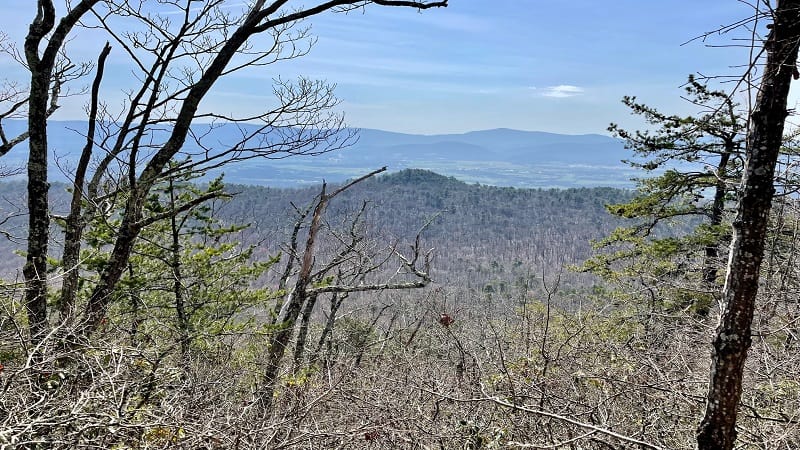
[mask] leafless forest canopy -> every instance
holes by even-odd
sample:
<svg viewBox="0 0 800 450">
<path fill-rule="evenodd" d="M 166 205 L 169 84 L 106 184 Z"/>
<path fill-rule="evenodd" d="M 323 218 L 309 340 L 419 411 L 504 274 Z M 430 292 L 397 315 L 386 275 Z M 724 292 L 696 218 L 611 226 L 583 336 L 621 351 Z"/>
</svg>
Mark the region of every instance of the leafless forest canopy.
<svg viewBox="0 0 800 450">
<path fill-rule="evenodd" d="M 181 0 L 36 0 L 20 41 L 0 32 L 0 56 L 16 69 L 0 85 L 0 449 L 147 448 L 259 449 L 380 448 L 437 449 L 800 449 L 800 272 L 796 255 L 800 236 L 798 133 L 791 125 L 790 86 L 799 78 L 800 0 L 751 2 L 752 15 L 702 36 L 747 32 L 733 44 L 750 50 L 735 77 L 689 76 L 682 95 L 694 113 L 672 114 L 627 95 L 621 102 L 648 127 L 638 131 L 611 123 L 608 136 L 583 136 L 583 154 L 592 155 L 596 145 L 629 152 L 636 190 L 589 188 L 554 190 L 501 188 L 463 182 L 425 170 L 368 169 L 347 181 L 292 189 L 232 185 L 212 174 L 249 167 L 259 177 L 271 161 L 332 156 L 358 142 L 357 132 L 345 125 L 333 84 L 305 77 L 273 79 L 260 113 L 240 114 L 204 108 L 209 95 L 237 73 L 250 73 L 307 56 L 316 41 L 307 24 L 318 16 L 337 13 L 346 18 L 376 10 L 440 14 L 449 0 L 211 1 Z M 82 100 L 84 116 L 67 144 L 75 158 L 58 160 L 52 124 L 64 103 Z M 471 163 L 494 161 L 488 153 L 564 147 L 516 145 L 533 134 L 517 132 L 510 148 L 494 149 L 495 131 L 468 134 Z M 83 61 L 70 48 L 77 30 L 100 37 Z M 554 164 L 549 175 L 571 179 L 570 169 Z M 421 140 L 414 152 L 434 151 L 438 144 Z M 389 146 L 399 161 L 408 161 L 402 146 Z M 105 66 L 129 73 L 125 81 L 114 77 Z M 108 101 L 107 89 L 117 90 L 122 101 Z M 388 134 L 371 132 L 373 144 Z"/>
<path fill-rule="evenodd" d="M 594 279 L 562 270 L 562 266 L 579 264 L 591 254 L 591 241 L 600 239 L 623 222 L 607 213 L 603 206 L 632 198 L 632 191 L 609 188 L 549 189 L 527 189 L 505 188 L 466 183 L 423 170 L 405 170 L 394 174 L 381 176 L 355 186 L 328 208 L 332 226 L 345 221 L 366 203 L 363 225 L 372 239 L 407 246 L 420 228 L 430 221 L 422 236 L 428 246 L 435 248 L 434 280 L 440 285 L 464 285 L 472 289 L 511 288 L 515 280 L 503 278 L 512 273 L 530 278 L 533 286 L 544 270 L 572 278 L 583 288 Z M 257 255 L 262 258 L 278 254 L 287 241 L 294 221 L 292 204 L 305 208 L 319 192 L 319 186 L 297 189 L 286 189 L 228 184 L 225 189 L 234 194 L 231 199 L 216 202 L 214 212 L 223 223 L 249 225 L 236 236 L 245 245 L 257 245 Z M 16 216 L 4 227 L 13 238 L 2 241 L 5 253 L 18 252 L 17 258 L 10 257 L 2 261 L 2 272 L 8 278 L 21 268 L 25 226 L 24 216 Z M 2 196 L 9 214 L 26 194 L 24 182 L 4 182 Z M 66 184 L 54 183 L 52 190 L 52 211 L 57 214 L 65 212 L 68 199 Z M 61 238 L 55 237 L 56 249 Z M 501 285 L 487 288 L 495 282 Z"/>
<path fill-rule="evenodd" d="M 691 274 L 699 260 L 686 255 L 673 256 L 658 279 L 639 266 L 640 273 L 604 279 L 584 272 L 579 266 L 594 253 L 590 244 L 635 221 L 610 215 L 604 206 L 632 201 L 634 192 L 606 188 L 555 190 L 500 188 L 466 183 L 417 169 L 364 180 L 328 207 L 317 264 L 323 265 L 338 253 L 356 218 L 363 239 L 359 254 L 410 247 L 419 228 L 423 247 L 435 249 L 430 272 L 434 282 L 422 291 L 381 291 L 347 294 L 321 294 L 317 306 L 309 313 L 305 355 L 295 361 L 297 337 L 275 393 L 280 419 L 254 419 L 252 386 L 262 370 L 263 335 L 268 332 L 286 259 L 237 280 L 238 275 L 211 271 L 198 255 L 217 245 L 229 252 L 216 265 L 254 245 L 240 265 L 287 253 L 298 212 L 314 202 L 320 188 L 286 189 L 234 185 L 225 187 L 234 197 L 212 201 L 204 214 L 219 220 L 218 229 L 238 223 L 249 226 L 211 239 L 195 234 L 189 239 L 203 245 L 187 246 L 186 277 L 194 283 L 224 283 L 255 296 L 204 311 L 198 304 L 198 315 L 234 312 L 230 329 L 206 318 L 197 322 L 217 330 L 198 330 L 189 357 L 179 357 L 174 301 L 169 298 L 168 274 L 142 274 L 138 285 L 131 279 L 119 294 L 128 297 L 133 285 L 146 317 L 128 305 L 115 309 L 100 332 L 99 354 L 127 349 L 124 359 L 84 361 L 85 370 L 102 371 L 103 381 L 82 394 L 86 416 L 73 416 L 73 407 L 49 397 L 41 406 L 65 408 L 61 414 L 95 428 L 94 434 L 57 431 L 66 442 L 117 442 L 107 428 L 119 426 L 125 441 L 160 446 L 247 447 L 264 444 L 281 448 L 466 446 L 476 448 L 542 443 L 579 442 L 600 447 L 628 442 L 603 433 L 613 431 L 666 448 L 684 447 L 693 438 L 695 417 L 702 406 L 707 349 L 714 312 L 699 315 L 685 299 L 696 285 Z M 795 269 L 778 261 L 789 243 L 774 241 L 768 295 L 759 318 L 768 328 L 754 348 L 743 423 L 762 436 L 752 447 L 772 448 L 772 440 L 794 420 L 795 380 L 792 323 L 796 302 L 784 296 Z M 136 398 L 157 382 L 147 407 L 160 421 L 147 424 L 130 415 L 96 420 L 93 414 L 119 384 Z M 687 234 L 694 223 L 678 219 L 658 230 L 661 238 Z M 54 214 L 62 213 L 68 200 L 66 184 L 54 184 L 51 200 Z M 3 182 L 4 199 L 24 198 L 24 183 Z M 392 278 L 396 266 L 383 266 L 363 279 Z M 24 235 L 25 223 L 17 218 L 5 225 L 12 236 Z M 18 354 L 12 338 L 5 350 L 7 374 Z M 3 263 L 9 281 L 23 258 L 11 257 Z M 47 375 L 48 389 L 57 392 L 63 382 L 57 372 Z M 191 295 L 224 295 L 208 286 L 193 287 Z M 165 265 L 142 255 L 148 271 L 165 271 Z M 15 407 L 31 415 L 42 414 L 19 397 Z M 794 239 L 787 222 L 782 224 L 784 237 Z M 53 236 L 55 250 L 63 238 L 55 228 Z M 115 399 L 129 406 L 132 398 Z M 303 224 L 300 241 L 308 234 Z"/>
</svg>

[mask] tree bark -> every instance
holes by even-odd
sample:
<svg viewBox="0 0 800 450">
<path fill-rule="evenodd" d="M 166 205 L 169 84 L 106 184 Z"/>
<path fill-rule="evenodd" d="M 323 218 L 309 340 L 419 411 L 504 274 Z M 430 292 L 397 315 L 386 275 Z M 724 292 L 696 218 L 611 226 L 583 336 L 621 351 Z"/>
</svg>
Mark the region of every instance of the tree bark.
<svg viewBox="0 0 800 450">
<path fill-rule="evenodd" d="M 258 394 L 258 399 L 263 412 L 271 411 L 273 393 L 279 375 L 281 363 L 288 344 L 294 331 L 295 322 L 308 298 L 307 288 L 312 284 L 311 274 L 313 267 L 315 252 L 315 244 L 321 225 L 322 216 L 330 199 L 337 191 L 332 195 L 326 194 L 326 185 L 323 183 L 319 199 L 314 208 L 302 259 L 301 265 L 294 288 L 287 301 L 285 313 L 277 318 L 279 328 L 270 339 L 267 355 L 266 367 L 263 377 L 261 390 Z"/>
<path fill-rule="evenodd" d="M 30 26 L 24 45 L 24 51 L 31 77 L 28 111 L 29 154 L 27 166 L 28 182 L 27 186 L 29 222 L 27 251 L 23 274 L 25 281 L 25 302 L 29 323 L 30 340 L 34 347 L 39 345 L 49 332 L 47 316 L 47 258 L 50 221 L 48 203 L 48 165 L 47 118 L 56 108 L 60 80 L 56 79 L 52 93 L 51 88 L 58 54 L 72 28 L 99 0 L 81 0 L 56 24 L 53 0 L 39 0 L 37 4 L 37 14 Z M 44 40 L 48 43 L 40 54 L 40 46 Z"/>
<path fill-rule="evenodd" d="M 103 76 L 106 58 L 112 49 L 107 42 L 98 59 L 96 75 L 92 85 L 90 109 L 87 134 L 87 142 L 82 152 L 76 169 L 72 187 L 73 188 L 69 214 L 66 220 L 64 235 L 64 247 L 62 257 L 62 264 L 64 272 L 60 300 L 60 319 L 62 324 L 68 325 L 74 320 L 74 310 L 80 275 L 79 263 L 82 237 L 86 222 L 84 219 L 83 204 L 85 197 L 85 180 L 90 161 L 95 145 L 94 141 L 99 103 L 99 89 Z"/>
<path fill-rule="evenodd" d="M 29 324 L 31 345 L 37 346 L 48 333 L 47 316 L 47 279 L 46 274 L 49 233 L 48 184 L 47 137 L 46 127 L 47 119 L 46 113 L 50 76 L 50 72 L 31 65 L 32 71 L 31 90 L 28 119 L 29 137 L 29 154 L 27 166 L 28 182 L 27 186 L 29 219 L 26 261 L 23 270 L 26 285 L 25 301 Z"/>
<path fill-rule="evenodd" d="M 705 414 L 698 428 L 697 442 L 699 450 L 729 450 L 733 448 L 737 433 L 735 428 L 739 402 L 741 398 L 744 363 L 751 343 L 751 328 L 768 223 L 774 189 L 773 179 L 787 113 L 787 98 L 796 62 L 800 37 L 800 0 L 782 0 L 774 10 L 772 30 L 765 43 L 767 57 L 764 73 L 754 109 L 751 114 L 751 126 L 747 137 L 746 166 L 733 227 L 733 238 L 723 294 L 724 307 L 713 344 L 711 367 Z"/>
<path fill-rule="evenodd" d="M 292 371 L 296 375 L 302 368 L 304 360 L 305 350 L 311 316 L 317 301 L 319 295 L 311 295 L 308 298 L 301 314 L 301 324 L 299 328 L 297 340 L 295 344 L 294 359 Z"/>
<path fill-rule="evenodd" d="M 726 178 L 727 166 L 733 151 L 734 144 L 731 140 L 726 143 L 726 152 L 721 154 L 716 173 L 717 181 L 715 188 L 715 193 L 709 217 L 709 224 L 713 227 L 719 226 L 722 222 L 725 204 L 725 198 L 728 192 L 725 179 Z M 719 242 L 716 242 L 705 247 L 705 257 L 703 269 L 703 281 L 710 287 L 715 285 L 718 274 Z"/>
</svg>

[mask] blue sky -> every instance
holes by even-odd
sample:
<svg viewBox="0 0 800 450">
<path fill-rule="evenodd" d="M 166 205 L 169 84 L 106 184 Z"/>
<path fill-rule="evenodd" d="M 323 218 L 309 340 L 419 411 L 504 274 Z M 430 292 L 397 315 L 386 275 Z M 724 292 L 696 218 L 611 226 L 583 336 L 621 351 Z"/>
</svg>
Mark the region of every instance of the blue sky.
<svg viewBox="0 0 800 450">
<path fill-rule="evenodd" d="M 445 133 L 504 127 L 565 133 L 604 133 L 609 121 L 639 127 L 619 101 L 623 95 L 631 95 L 669 112 L 690 112 L 689 107 L 680 100 L 681 86 L 688 74 L 736 75 L 747 62 L 747 53 L 741 49 L 709 46 L 724 46 L 747 31 L 712 36 L 707 40 L 681 45 L 699 35 L 753 14 L 750 6 L 743 2 L 728 0 L 573 0 L 565 2 L 545 0 L 450 0 L 450 7 L 419 12 L 411 9 L 370 7 L 346 14 L 325 14 L 306 23 L 318 40 L 311 53 L 300 59 L 236 74 L 218 85 L 204 103 L 205 108 L 244 114 L 254 113 L 268 101 L 270 80 L 276 76 L 293 77 L 300 74 L 333 82 L 350 126 L 416 133 Z M 16 42 L 21 42 L 33 11 L 31 0 L 4 0 L 0 5 L 3 29 Z M 103 43 L 84 30 L 69 46 L 74 53 L 92 61 Z M 105 91 L 121 87 L 128 71 L 122 61 L 109 67 Z M 76 98 L 65 103 L 57 118 L 82 118 L 82 99 Z M 10 78 L 20 73 L 8 59 L 0 61 L 0 66 Z"/>
</svg>

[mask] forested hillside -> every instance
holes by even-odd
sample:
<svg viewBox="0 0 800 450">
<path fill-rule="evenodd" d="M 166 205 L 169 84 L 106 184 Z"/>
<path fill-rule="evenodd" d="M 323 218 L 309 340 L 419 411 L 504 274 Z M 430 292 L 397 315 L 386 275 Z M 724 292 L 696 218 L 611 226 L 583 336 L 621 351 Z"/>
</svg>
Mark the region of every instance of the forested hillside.
<svg viewBox="0 0 800 450">
<path fill-rule="evenodd" d="M 127 407 L 157 415 L 164 425 L 150 426 L 125 413 L 109 420 L 84 419 L 87 426 L 107 428 L 121 422 L 132 431 L 122 441 L 140 440 L 151 445 L 229 446 L 238 440 L 258 438 L 248 443 L 313 449 L 338 445 L 403 447 L 414 442 L 447 447 L 453 442 L 480 448 L 518 444 L 532 438 L 545 443 L 570 440 L 570 420 L 580 419 L 580 429 L 599 429 L 598 446 L 614 429 L 676 448 L 692 439 L 693 425 L 683 419 L 698 413 L 707 361 L 701 346 L 710 338 L 712 313 L 699 313 L 685 298 L 700 298 L 688 269 L 698 262 L 672 238 L 690 231 L 693 222 L 677 221 L 657 234 L 670 245 L 638 256 L 629 253 L 609 266 L 593 266 L 604 278 L 578 272 L 578 265 L 594 254 L 590 242 L 643 222 L 618 218 L 605 211 L 609 205 L 635 205 L 643 194 L 607 188 L 552 190 L 502 188 L 466 183 L 423 170 L 408 170 L 363 180 L 331 200 L 322 218 L 314 260 L 313 300 L 306 303 L 286 347 L 286 360 L 269 384 L 270 408 L 284 416 L 280 423 L 255 420 L 267 359 L 262 350 L 265 340 L 280 334 L 280 318 L 312 224 L 301 213 L 318 204 L 321 186 L 287 189 L 234 185 L 222 187 L 234 196 L 217 199 L 187 216 L 180 228 L 180 266 L 173 266 L 169 240 L 158 234 L 146 233 L 116 294 L 120 298 L 97 333 L 112 348 L 128 348 L 132 359 L 112 371 L 103 361 L 81 361 L 86 370 L 105 371 L 109 385 L 95 382 L 84 395 L 102 401 L 119 385 L 155 397 L 117 400 Z M 795 304 L 780 301 L 781 285 L 794 281 L 793 266 L 780 263 L 787 241 L 775 240 L 761 320 L 772 320 L 771 335 L 783 337 L 759 341 L 747 393 L 754 411 L 741 422 L 766 439 L 785 427 L 781 422 L 793 409 L 799 365 L 792 356 Z M 107 255 L 107 228 L 98 222 L 83 251 L 84 283 L 92 283 Z M 348 287 L 405 281 L 424 256 L 432 282 L 425 289 L 347 291 Z M 26 407 L 22 396 L 11 411 L 24 411 L 33 421 L 73 408 L 56 397 L 38 407 Z M 21 183 L 3 183 L 4 211 L 16 211 L 23 194 Z M 55 183 L 51 200 L 54 215 L 64 214 L 67 188 Z M 4 239 L 6 274 L 18 273 L 22 258 L 12 256 Z M 181 183 L 174 188 L 195 195 L 215 188 Z M 44 379 L 49 390 L 61 390 L 61 371 Z M 14 345 L 6 347 L 4 365 L 14 367 L 17 354 Z M 18 217 L 4 225 L 14 235 L 25 235 Z M 229 385 L 215 383 L 231 371 L 237 374 Z M 408 267 L 395 255 L 421 259 Z M 56 250 L 63 238 L 57 226 L 53 233 Z M 65 440 L 80 439 L 68 431 L 59 431 Z M 780 361 L 780 372 L 761 372 Z M 163 189 L 159 202 L 173 195 Z M 170 230 L 169 220 L 156 229 Z M 634 425 L 645 417 L 645 428 Z"/>
<path fill-rule="evenodd" d="M 512 284 L 539 278 L 543 269 L 551 275 L 561 272 L 563 266 L 581 263 L 590 253 L 590 242 L 606 235 L 621 222 L 606 213 L 605 205 L 624 201 L 633 194 L 629 191 L 607 188 L 552 189 L 521 189 L 469 184 L 424 170 L 409 170 L 368 179 L 342 194 L 329 208 L 331 222 L 343 221 L 367 202 L 364 220 L 371 239 L 390 243 L 399 240 L 404 247 L 427 222 L 431 221 L 422 235 L 426 245 L 435 248 L 434 281 L 443 286 L 460 284 L 479 291 L 510 288 Z M 227 185 L 225 190 L 235 195 L 228 201 L 218 202 L 217 218 L 229 225 L 251 225 L 241 233 L 247 243 L 258 243 L 257 255 L 276 255 L 288 241 L 291 228 L 295 221 L 293 205 L 304 208 L 319 194 L 319 186 L 294 189 L 285 189 L 238 185 Z M 2 211 L 10 214 L 25 196 L 22 182 L 4 182 L 0 196 L 6 204 Z M 66 203 L 67 186 L 57 183 L 52 188 L 54 213 L 63 214 Z M 11 274 L 22 265 L 23 257 L 2 259 L 3 274 Z M 24 236 L 24 217 L 20 216 L 4 228 L 14 236 Z M 563 276 L 584 287 L 593 282 L 591 277 L 582 277 L 567 271 Z M 11 252 L 12 241 L 4 240 L 0 244 L 7 255 Z"/>
<path fill-rule="evenodd" d="M 702 346 L 710 337 L 710 315 L 678 302 L 694 288 L 687 271 L 691 253 L 649 253 L 635 265 L 611 264 L 620 271 L 604 279 L 575 271 L 592 253 L 590 242 L 608 236 L 617 227 L 642 223 L 610 216 L 605 206 L 640 202 L 633 192 L 606 188 L 553 190 L 518 189 L 469 184 L 420 169 L 364 179 L 330 201 L 318 235 L 312 296 L 298 319 L 300 326 L 286 343 L 286 360 L 271 382 L 269 408 L 283 416 L 279 422 L 265 421 L 252 414 L 262 408 L 258 394 L 269 359 L 264 353 L 265 340 L 280 334 L 283 309 L 297 266 L 311 223 L 305 216 L 292 245 L 292 232 L 301 212 L 318 203 L 321 186 L 295 190 L 235 185 L 223 187 L 233 198 L 218 198 L 185 218 L 178 255 L 160 232 L 144 234 L 117 293 L 118 301 L 97 333 L 109 350 L 122 347 L 131 355 L 109 367 L 104 360 L 80 360 L 83 370 L 102 371 L 108 382 L 88 384 L 86 412 L 106 409 L 99 405 L 120 386 L 149 397 L 117 398 L 116 404 L 155 416 L 162 425 L 142 424 L 136 416 L 116 413 L 108 419 L 81 418 L 87 427 L 124 427 L 129 431 L 117 436 L 100 433 L 104 442 L 140 442 L 158 446 L 229 447 L 238 441 L 290 448 L 439 445 L 449 449 L 451 443 L 481 448 L 569 440 L 574 419 L 581 429 L 598 429 L 597 449 L 623 429 L 628 443 L 641 438 L 673 448 L 691 440 L 694 425 L 684 419 L 699 413 L 706 363 Z M 769 339 L 760 340 L 746 393 L 753 410 L 741 422 L 767 440 L 786 427 L 782 421 L 793 413 L 800 362 L 792 355 L 795 305 L 780 300 L 781 285 L 796 279 L 779 250 L 792 242 L 775 241 L 771 277 L 759 317 L 773 322 Z M 411 257 L 417 232 L 421 229 L 419 259 L 431 249 L 430 283 L 425 289 L 379 289 L 351 293 L 336 286 L 363 286 L 408 279 L 404 264 L 396 264 L 396 253 Z M 56 398 L 28 407 L 22 397 L 5 403 L 17 420 L 4 419 L 14 428 L 58 414 L 72 414 L 73 406 Z M 108 231 L 100 222 L 88 237 L 82 261 L 85 284 L 91 283 L 106 262 Z M 23 184 L 2 183 L 6 211 L 17 211 Z M 46 392 L 59 392 L 65 374 L 59 365 L 42 379 Z M 18 367 L 12 329 L 6 328 L 5 366 Z M 53 185 L 52 213 L 63 214 L 67 186 Z M 689 222 L 660 231 L 666 243 L 690 229 Z M 11 257 L 4 239 L 7 273 L 13 274 L 23 258 Z M 215 187 L 175 184 L 180 193 L 203 193 Z M 14 235 L 25 235 L 18 218 L 4 225 Z M 65 442 L 82 441 L 72 430 L 58 430 Z M 63 235 L 54 227 L 54 246 L 59 246 Z M 5 313 L 18 318 L 18 303 Z M 763 372 L 780 361 L 781 371 Z M 684 271 L 673 280 L 668 270 Z M 159 202 L 173 195 L 163 189 Z M 169 231 L 169 220 L 155 229 Z M 180 256 L 176 267 L 170 254 Z M 61 270 L 54 260 L 53 274 Z"/>
<path fill-rule="evenodd" d="M 615 2 L 556 2 L 413 0 L 41 0 L 0 2 L 0 406 L 0 449 L 360 449 L 779 450 L 800 448 L 800 137 L 791 87 L 800 77 L 800 0 L 744 2 L 641 2 L 642 8 Z"/>
</svg>

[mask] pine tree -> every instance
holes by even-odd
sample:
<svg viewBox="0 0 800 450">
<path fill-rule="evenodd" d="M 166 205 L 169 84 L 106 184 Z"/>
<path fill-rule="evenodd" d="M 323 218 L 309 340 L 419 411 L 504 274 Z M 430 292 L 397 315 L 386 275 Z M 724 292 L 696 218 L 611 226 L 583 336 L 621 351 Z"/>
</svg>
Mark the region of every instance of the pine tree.
<svg viewBox="0 0 800 450">
<path fill-rule="evenodd" d="M 659 299 L 656 305 L 671 310 L 689 309 L 701 316 L 707 315 L 715 294 L 720 288 L 719 270 L 724 250 L 730 239 L 730 224 L 727 219 L 742 174 L 745 121 L 737 106 L 726 93 L 710 89 L 690 76 L 686 88 L 686 99 L 701 109 L 701 113 L 693 116 L 666 115 L 653 108 L 637 102 L 635 97 L 625 97 L 623 101 L 633 113 L 642 117 L 655 128 L 651 131 L 627 131 L 612 123 L 608 130 L 625 141 L 626 147 L 632 150 L 635 158 L 626 162 L 652 176 L 637 179 L 638 192 L 633 199 L 624 203 L 607 205 L 607 210 L 613 215 L 630 220 L 628 225 L 618 228 L 609 236 L 596 244 L 598 254 L 584 264 L 584 269 L 627 284 L 634 280 Z"/>
</svg>

